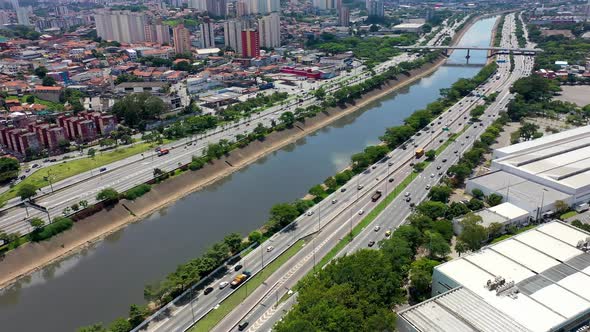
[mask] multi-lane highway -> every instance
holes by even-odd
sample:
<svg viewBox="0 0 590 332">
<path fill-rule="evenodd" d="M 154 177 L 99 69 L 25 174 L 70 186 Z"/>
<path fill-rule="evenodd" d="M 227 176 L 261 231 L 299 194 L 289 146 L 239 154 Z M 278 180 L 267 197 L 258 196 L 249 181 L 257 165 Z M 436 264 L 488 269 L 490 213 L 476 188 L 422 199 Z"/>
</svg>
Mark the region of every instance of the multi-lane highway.
<svg viewBox="0 0 590 332">
<path fill-rule="evenodd" d="M 430 187 L 438 182 L 447 169 L 459 159 L 463 152 L 470 148 L 474 142 L 490 123 L 494 121 L 498 113 L 503 110 L 510 99 L 509 88 L 516 79 L 530 74 L 533 64 L 531 58 L 517 57 L 514 73 L 509 73 L 509 62 L 501 65 L 498 71 L 501 80 L 492 80 L 481 87 L 487 94 L 500 90 L 497 100 L 487 108 L 480 125 L 476 123 L 468 128 L 450 145 L 405 189 L 403 194 L 398 196 L 364 231 L 352 240 L 340 254 L 350 253 L 361 248 L 367 248 L 368 244 L 383 239 L 387 230 L 393 230 L 401 224 L 411 212 L 410 202 L 417 203 L 425 198 Z M 295 301 L 291 300 L 275 308 L 276 300 L 282 296 L 304 275 L 314 267 L 309 258 L 311 250 L 305 249 L 266 281 L 266 286 L 261 287 L 250 296 L 239 309 L 233 312 L 217 326 L 216 331 L 230 331 L 240 321 L 250 321 L 249 331 L 261 330 L 267 331 Z M 342 217 L 336 222 L 332 222 L 314 239 L 315 243 L 308 244 L 315 250 L 316 259 L 329 251 L 331 241 L 334 245 L 340 239 L 344 238 L 349 231 L 346 222 L 354 223 L 356 218 L 352 213 L 348 219 Z M 461 101 L 443 115 L 461 119 L 461 114 L 452 114 L 459 111 L 458 106 L 478 103 L 477 97 L 468 97 Z M 514 31 L 513 14 L 507 18 L 503 35 L 503 45 L 510 45 L 516 38 L 510 38 L 510 32 Z M 401 166 L 392 177 L 403 178 L 411 172 L 410 168 Z M 366 210 L 375 205 L 370 202 L 359 202 Z M 380 190 L 388 190 L 381 184 Z M 354 206 L 350 211 L 354 211 L 359 206 Z M 375 226 L 380 226 L 377 232 Z M 438 144 L 435 139 L 433 145 Z M 410 203 L 406 201 L 409 196 Z"/>
<path fill-rule="evenodd" d="M 225 319 L 218 327 L 219 331 L 231 329 L 244 315 L 249 302 L 253 308 L 260 300 L 274 291 L 284 293 L 285 289 L 293 286 L 281 281 L 284 276 L 289 276 L 288 280 L 296 280 L 307 271 L 304 266 L 314 263 L 313 256 L 321 257 L 341 239 L 364 216 L 359 214 L 361 210 L 366 213 L 375 205 L 369 197 L 378 189 L 387 194 L 401 182 L 412 170 L 410 164 L 414 159 L 414 147 L 423 147 L 431 150 L 441 145 L 450 134 L 442 129 L 448 126 L 451 132 L 460 132 L 468 121 L 469 111 L 473 106 L 483 102 L 480 97 L 466 97 L 448 110 L 432 123 L 427 131 L 423 131 L 406 144 L 406 149 L 399 148 L 388 155 L 388 157 L 354 178 L 345 186 L 345 190 L 334 193 L 319 204 L 310 209 L 311 215 L 305 214 L 296 220 L 294 230 L 279 233 L 254 252 L 243 259 L 240 263 L 245 268 L 255 273 L 261 269 L 263 261 L 267 263 L 289 247 L 298 239 L 322 229 L 314 243 L 308 243 L 306 247 L 293 257 L 292 261 L 298 263 L 286 264 L 274 274 L 276 280 L 269 278 L 263 287 L 259 287 L 244 303 L 240 308 Z M 228 288 L 216 290 L 206 296 L 202 293 L 197 294 L 196 299 L 187 305 L 172 308 L 172 317 L 160 320 L 149 325 L 149 330 L 168 331 L 182 331 L 189 327 L 193 321 L 199 319 L 233 291 Z M 419 202 L 425 192 L 426 183 L 435 183 L 452 163 L 469 144 L 460 140 L 447 148 L 436 160 L 449 159 L 441 169 L 432 171 L 432 164 L 418 177 L 419 187 L 409 186 L 408 191 L 413 202 Z M 503 90 L 494 107 L 504 107 L 507 101 L 507 82 L 509 64 L 500 67 L 499 73 L 504 78 L 500 80 L 493 79 L 480 88 L 489 93 L 498 90 Z M 363 233 L 351 243 L 352 249 L 366 246 L 368 236 Z M 484 127 L 480 126 L 467 130 L 480 131 L 493 120 L 490 113 L 490 119 L 483 119 Z M 230 280 L 234 273 L 230 267 L 230 272 L 215 283 Z M 398 206 L 400 211 L 410 211 L 404 195 L 403 205 Z M 381 237 L 389 225 L 382 223 L 381 231 L 376 235 Z M 266 252 L 269 246 L 275 247 L 272 251 Z M 253 318 L 260 309 L 256 309 L 253 313 Z M 472 141 L 478 134 L 473 133 Z M 263 304 L 257 308 L 266 308 Z M 370 235 L 377 234 L 369 231 Z M 393 203 L 390 207 L 400 203 Z"/>
</svg>

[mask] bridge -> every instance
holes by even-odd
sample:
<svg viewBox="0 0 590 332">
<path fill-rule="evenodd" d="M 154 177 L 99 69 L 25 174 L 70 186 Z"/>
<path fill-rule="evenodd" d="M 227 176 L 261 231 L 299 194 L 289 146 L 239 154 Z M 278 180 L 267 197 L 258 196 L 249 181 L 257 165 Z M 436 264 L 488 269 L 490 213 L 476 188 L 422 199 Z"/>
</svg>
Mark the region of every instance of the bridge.
<svg viewBox="0 0 590 332">
<path fill-rule="evenodd" d="M 538 53 L 543 51 L 542 49 L 532 48 L 521 48 L 499 47 L 495 47 L 491 46 L 487 47 L 473 46 L 433 46 L 426 45 L 422 46 L 398 46 L 398 48 L 408 50 L 445 50 L 445 52 L 449 50 L 467 50 L 467 54 L 466 58 L 470 58 L 470 50 L 478 51 L 480 50 L 489 51 L 488 57 L 494 56 L 498 54 L 504 54 L 527 55 L 534 55 Z"/>
</svg>

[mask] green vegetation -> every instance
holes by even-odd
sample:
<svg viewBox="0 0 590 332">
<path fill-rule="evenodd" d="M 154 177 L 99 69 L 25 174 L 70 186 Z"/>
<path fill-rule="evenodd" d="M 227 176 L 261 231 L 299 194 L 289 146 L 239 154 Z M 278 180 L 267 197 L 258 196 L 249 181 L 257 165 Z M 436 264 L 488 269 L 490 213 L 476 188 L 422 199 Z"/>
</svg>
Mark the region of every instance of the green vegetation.
<svg viewBox="0 0 590 332">
<path fill-rule="evenodd" d="M 70 219 L 62 217 L 56 217 L 51 224 L 49 224 L 43 227 L 36 227 L 35 230 L 28 235 L 31 241 L 37 242 L 45 240 L 50 238 L 56 235 L 69 229 L 73 226 L 73 221 Z"/>
<path fill-rule="evenodd" d="M 210 312 L 195 324 L 189 331 L 209 331 L 217 324 L 228 314 L 243 301 L 247 294 L 252 292 L 257 288 L 271 275 L 280 267 L 303 248 L 305 244 L 305 241 L 299 240 L 292 246 L 257 274 L 246 281 L 244 285 L 239 288 L 220 304 L 219 308 Z"/>
<path fill-rule="evenodd" d="M 4 183 L 16 178 L 18 176 L 20 169 L 20 165 L 17 159 L 5 157 L 0 157 L 0 183 Z"/>
<path fill-rule="evenodd" d="M 0 195 L 0 202 L 4 202 L 18 196 L 18 191 L 23 185 L 28 184 L 34 185 L 38 189 L 49 185 L 49 180 L 54 183 L 70 177 L 90 170 L 146 151 L 153 148 L 155 145 L 148 143 L 142 143 L 131 146 L 114 150 L 110 152 L 104 153 L 97 155 L 93 158 L 82 158 L 43 168 L 38 170 L 9 190 Z"/>
<path fill-rule="evenodd" d="M 519 47 L 522 48 L 526 47 L 527 42 L 525 37 L 524 36 L 524 31 L 523 24 L 518 15 L 516 15 L 515 20 L 515 27 L 516 25 L 515 33 Z"/>
<path fill-rule="evenodd" d="M 544 50 L 535 56 L 535 69 L 560 70 L 559 66 L 555 65 L 555 61 L 566 61 L 571 65 L 585 65 L 587 56 L 590 52 L 590 41 L 579 37 L 588 30 L 588 26 L 581 22 L 580 24 L 570 25 L 549 26 L 550 29 L 569 29 L 579 38 L 571 39 L 561 35 L 551 36 L 542 36 L 539 26 L 532 25 L 528 26 L 529 33 L 529 37 L 533 42 L 537 43 L 537 47 Z"/>
<path fill-rule="evenodd" d="M 578 213 L 575 211 L 571 211 L 561 214 L 559 219 L 564 220 L 572 217 L 577 215 Z"/>
<path fill-rule="evenodd" d="M 500 19 L 497 26 L 494 37 L 494 44 L 492 44 L 496 47 L 499 47 L 501 43 L 503 27 L 505 22 L 505 15 L 502 15 Z"/>
<path fill-rule="evenodd" d="M 33 26 L 17 25 L 10 29 L 0 29 L 0 36 L 8 38 L 20 38 L 32 40 L 38 40 L 42 33 L 35 31 Z"/>
<path fill-rule="evenodd" d="M 135 199 L 140 197 L 147 193 L 151 190 L 151 186 L 148 184 L 141 184 L 128 190 L 124 193 L 124 195 L 125 199 L 130 200 L 135 200 Z"/>
<path fill-rule="evenodd" d="M 132 128 L 144 128 L 147 121 L 156 119 L 166 108 L 164 102 L 159 98 L 148 93 L 135 93 L 126 96 L 114 103 L 112 111 L 118 118 L 123 120 L 126 125 Z"/>
<path fill-rule="evenodd" d="M 108 205 L 116 203 L 119 199 L 120 195 L 115 189 L 111 188 L 105 188 L 97 193 L 96 198 L 97 201 L 104 201 L 104 203 Z"/>
</svg>

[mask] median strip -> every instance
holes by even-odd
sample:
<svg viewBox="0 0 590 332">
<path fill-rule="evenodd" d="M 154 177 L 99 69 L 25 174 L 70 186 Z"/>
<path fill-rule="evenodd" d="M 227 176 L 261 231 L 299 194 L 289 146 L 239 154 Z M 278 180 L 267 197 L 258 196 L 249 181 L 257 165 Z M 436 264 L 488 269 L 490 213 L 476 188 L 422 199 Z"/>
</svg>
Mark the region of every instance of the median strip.
<svg viewBox="0 0 590 332">
<path fill-rule="evenodd" d="M 269 277 L 279 268 L 302 249 L 305 244 L 305 240 L 299 240 L 292 246 L 274 260 L 255 275 L 249 279 L 239 288 L 224 300 L 222 301 L 217 309 L 212 310 L 196 323 L 189 331 L 193 332 L 208 331 L 212 329 L 227 315 L 233 310 L 246 298 L 248 294 L 254 291 Z"/>
</svg>

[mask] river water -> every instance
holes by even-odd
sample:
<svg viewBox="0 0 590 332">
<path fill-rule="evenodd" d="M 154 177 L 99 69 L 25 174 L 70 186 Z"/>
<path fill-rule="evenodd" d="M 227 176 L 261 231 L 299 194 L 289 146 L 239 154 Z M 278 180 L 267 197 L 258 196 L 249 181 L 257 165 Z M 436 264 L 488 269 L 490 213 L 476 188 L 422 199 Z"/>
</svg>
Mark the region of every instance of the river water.
<svg viewBox="0 0 590 332">
<path fill-rule="evenodd" d="M 201 191 L 192 194 L 140 222 L 132 224 L 85 250 L 39 271 L 2 291 L 0 295 L 0 322 L 2 331 L 41 331 L 56 332 L 75 331 L 78 327 L 102 321 L 108 323 L 117 317 L 126 315 L 130 303 L 143 303 L 143 288 L 145 284 L 161 279 L 178 265 L 200 255 L 205 249 L 231 232 L 239 232 L 245 235 L 263 224 L 267 220 L 269 208 L 276 203 L 291 201 L 303 196 L 308 189 L 347 165 L 351 155 L 362 150 L 365 146 L 377 143 L 379 135 L 388 127 L 401 124 L 404 118 L 439 97 L 439 89 L 448 87 L 459 78 L 474 76 L 485 63 L 485 51 L 471 51 L 470 66 L 465 66 L 465 50 L 452 53 L 447 65 L 442 66 L 432 74 L 369 105 L 355 113 L 342 118 L 330 125 L 268 156 Z M 476 22 L 464 35 L 460 44 L 471 46 L 488 46 L 495 17 Z"/>
</svg>

